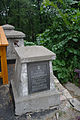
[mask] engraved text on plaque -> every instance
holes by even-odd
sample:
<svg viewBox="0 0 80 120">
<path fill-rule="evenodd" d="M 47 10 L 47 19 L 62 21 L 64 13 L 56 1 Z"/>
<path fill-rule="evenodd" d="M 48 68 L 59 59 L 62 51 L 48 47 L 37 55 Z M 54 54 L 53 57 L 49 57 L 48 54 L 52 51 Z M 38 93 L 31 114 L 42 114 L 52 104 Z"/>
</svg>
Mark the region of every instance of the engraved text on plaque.
<svg viewBox="0 0 80 120">
<path fill-rule="evenodd" d="M 47 90 L 51 89 L 50 88 L 50 75 L 49 66 L 49 62 L 47 61 L 43 62 L 39 62 L 33 63 L 28 63 L 28 88 L 29 94 L 42 91 Z"/>
</svg>

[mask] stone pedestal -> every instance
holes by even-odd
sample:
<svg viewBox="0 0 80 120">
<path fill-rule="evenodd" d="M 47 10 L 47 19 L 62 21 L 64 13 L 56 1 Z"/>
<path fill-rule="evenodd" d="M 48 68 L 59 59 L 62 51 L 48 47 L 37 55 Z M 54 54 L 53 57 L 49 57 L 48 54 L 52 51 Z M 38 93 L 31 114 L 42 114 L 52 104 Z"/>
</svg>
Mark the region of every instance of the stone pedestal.
<svg viewBox="0 0 80 120">
<path fill-rule="evenodd" d="M 44 109 L 48 109 L 53 106 L 58 106 L 60 103 L 60 99 L 59 94 L 55 88 L 53 76 L 52 65 L 52 61 L 50 60 L 54 60 L 56 57 L 56 55 L 52 52 L 45 48 L 41 46 L 26 46 L 28 47 L 23 47 L 15 48 L 16 50 L 17 58 L 16 62 L 15 75 L 15 79 L 12 81 L 11 82 L 13 93 L 15 104 L 15 113 L 16 115 L 20 115 L 25 113 L 27 112 L 31 112 L 40 111 L 41 109 L 46 110 Z"/>
<path fill-rule="evenodd" d="M 24 42 L 23 38 L 25 37 L 25 34 L 19 31 L 15 31 L 14 29 L 16 28 L 14 26 L 6 24 L 7 25 L 4 25 L 2 26 L 4 30 L 6 36 L 9 43 L 9 46 L 7 48 L 7 60 L 15 60 L 16 59 L 16 55 L 15 52 L 14 47 L 19 47 L 24 46 Z"/>
</svg>

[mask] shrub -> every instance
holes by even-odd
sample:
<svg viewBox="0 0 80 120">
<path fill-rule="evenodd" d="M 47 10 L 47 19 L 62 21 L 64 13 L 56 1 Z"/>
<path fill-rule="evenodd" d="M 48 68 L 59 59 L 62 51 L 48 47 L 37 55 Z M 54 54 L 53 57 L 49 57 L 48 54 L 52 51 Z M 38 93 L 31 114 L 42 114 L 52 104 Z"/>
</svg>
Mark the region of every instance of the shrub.
<svg viewBox="0 0 80 120">
<path fill-rule="evenodd" d="M 58 78 L 61 82 L 62 83 L 68 82 L 69 81 L 74 82 L 74 75 L 75 77 L 74 69 L 76 68 L 80 69 L 80 9 L 79 11 L 80 2 L 75 1 L 71 0 L 58 0 L 55 2 L 50 1 L 48 0 L 44 0 L 41 10 L 44 10 L 42 9 L 45 5 L 47 9 L 47 6 L 51 7 L 49 11 L 52 12 L 52 6 L 53 8 L 53 24 L 46 29 L 42 34 L 38 34 L 36 39 L 38 44 L 39 45 L 43 45 L 49 49 L 56 53 L 57 57 L 55 61 L 53 61 L 53 67 L 54 73 Z"/>
</svg>

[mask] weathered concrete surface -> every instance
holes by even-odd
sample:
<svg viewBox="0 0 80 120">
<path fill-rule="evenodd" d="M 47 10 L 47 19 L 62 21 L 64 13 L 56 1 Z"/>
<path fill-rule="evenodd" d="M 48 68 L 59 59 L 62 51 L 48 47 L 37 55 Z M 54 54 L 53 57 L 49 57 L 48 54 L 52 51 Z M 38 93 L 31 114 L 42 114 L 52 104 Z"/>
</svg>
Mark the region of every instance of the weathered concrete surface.
<svg viewBox="0 0 80 120">
<path fill-rule="evenodd" d="M 14 73 L 15 69 L 15 64 L 8 64 L 8 77 L 9 83 L 10 85 L 10 80 L 11 80 L 15 77 Z"/>
<path fill-rule="evenodd" d="M 13 30 L 16 28 L 14 26 L 7 24 L 2 26 L 6 35 L 7 38 L 10 39 L 14 39 L 15 42 L 15 38 L 17 39 L 21 38 L 20 39 L 25 37 L 25 34 L 22 32 Z"/>
<path fill-rule="evenodd" d="M 69 83 L 65 84 L 65 86 L 72 96 L 73 96 L 72 99 L 69 100 L 75 110 L 80 111 L 80 88 L 75 85 L 75 84 L 68 82 Z"/>
<path fill-rule="evenodd" d="M 72 95 L 76 97 L 80 97 L 80 88 L 76 86 L 76 85 L 69 82 L 64 86 L 72 93 L 74 93 Z"/>
<path fill-rule="evenodd" d="M 24 39 L 23 39 L 25 36 L 26 35 L 22 32 L 14 30 L 16 28 L 14 26 L 7 24 L 2 26 L 3 28 L 8 41 L 9 45 L 7 48 L 7 59 L 9 60 L 16 59 L 16 54 L 14 48 L 15 47 L 24 46 Z"/>
<path fill-rule="evenodd" d="M 80 120 L 76 118 L 80 117 L 80 112 L 77 111 L 73 109 L 72 105 L 67 101 L 66 100 L 63 102 L 62 103 L 60 106 L 60 107 L 59 111 L 60 109 L 59 114 L 59 120 Z"/>
<path fill-rule="evenodd" d="M 70 99 L 70 102 L 74 108 L 76 110 L 80 112 L 80 101 L 78 101 L 75 97 L 74 99 Z"/>
<path fill-rule="evenodd" d="M 18 92 L 18 95 L 23 96 L 29 95 L 28 94 L 28 77 L 27 68 L 27 64 L 25 63 L 21 64 L 18 60 L 18 62 L 16 62 L 15 74 L 14 77 L 15 75 L 14 81 L 16 81 L 16 84 L 15 84 L 17 92 Z M 52 66 L 52 61 L 49 61 L 50 75 L 50 88 L 52 91 L 55 87 L 54 82 L 52 75 L 53 75 Z"/>
<path fill-rule="evenodd" d="M 4 30 L 14 30 L 16 28 L 14 26 L 7 24 L 6 24 L 2 26 Z"/>
<path fill-rule="evenodd" d="M 16 120 L 14 116 L 13 105 L 11 99 L 11 97 L 9 93 L 9 88 L 6 84 L 5 86 L 3 85 L 1 86 L 0 87 L 0 120 Z"/>
<path fill-rule="evenodd" d="M 59 93 L 55 88 L 53 76 L 51 79 L 51 75 L 53 75 L 52 68 L 52 64 L 51 60 L 55 59 L 56 55 L 52 52 L 46 48 L 42 46 L 28 46 L 26 47 L 20 47 L 15 48 L 17 57 L 16 61 L 15 74 L 15 79 L 12 80 L 11 83 L 14 99 L 15 105 L 15 113 L 16 115 L 20 115 L 31 111 L 31 112 L 40 111 L 41 109 L 44 110 L 48 109 L 52 106 L 59 106 L 60 102 L 60 95 Z M 34 91 L 31 95 L 29 91 L 32 90 L 32 86 Z M 34 82 L 32 81 L 33 77 L 35 81 L 36 79 L 38 80 Z M 31 76 L 31 83 L 30 85 L 30 81 L 29 76 Z M 49 89 L 43 89 L 47 87 Z M 36 87 L 37 89 L 35 93 L 35 91 Z M 35 72 L 33 75 L 33 71 Z M 47 76 L 47 80 L 46 78 L 45 76 Z M 43 87 L 40 88 L 40 86 L 41 86 Z M 38 87 L 40 90 L 39 92 Z M 33 66 L 32 67 L 32 68 L 29 67 Z M 42 79 L 40 78 L 41 76 L 42 78 Z M 31 66 L 28 65 L 30 64 Z M 33 65 L 34 63 L 34 67 Z M 43 70 L 42 68 L 43 66 Z M 44 69 L 45 67 L 45 71 Z M 30 68 L 30 72 L 29 70 Z M 31 75 L 30 73 L 31 71 Z M 48 81 L 49 79 L 49 83 Z M 31 62 L 33 63 L 30 63 Z M 37 83 L 39 84 L 36 84 Z M 32 84 L 34 85 L 31 85 Z"/>
<path fill-rule="evenodd" d="M 40 111 L 41 109 L 44 110 L 49 109 L 51 107 L 56 107 L 57 105 L 57 108 L 60 103 L 60 98 L 59 94 L 55 89 L 51 91 L 51 90 L 46 91 L 37 93 L 23 97 L 21 96 L 22 97 L 18 96 L 15 86 L 15 85 L 13 81 L 11 81 L 12 88 L 14 97 L 15 105 L 15 114 L 17 115 L 21 115 L 27 112 L 28 112 L 32 111 L 30 112 Z"/>
<path fill-rule="evenodd" d="M 25 47 L 21 47 L 17 48 L 19 47 L 15 48 L 15 49 L 17 53 L 17 55 L 22 63 L 27 62 L 33 62 L 36 61 L 34 62 L 39 61 L 52 60 L 54 60 L 56 57 L 56 55 L 52 52 L 46 48 L 42 46 L 27 46 Z"/>
</svg>

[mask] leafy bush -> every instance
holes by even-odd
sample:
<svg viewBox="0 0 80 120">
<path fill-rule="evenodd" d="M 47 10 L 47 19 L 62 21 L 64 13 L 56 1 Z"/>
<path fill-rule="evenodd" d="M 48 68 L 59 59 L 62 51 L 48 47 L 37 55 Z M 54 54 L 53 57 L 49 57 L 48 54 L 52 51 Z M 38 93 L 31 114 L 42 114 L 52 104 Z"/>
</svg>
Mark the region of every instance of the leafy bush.
<svg viewBox="0 0 80 120">
<path fill-rule="evenodd" d="M 79 8 L 80 6 L 80 2 L 71 0 L 58 0 L 53 2 L 48 0 L 44 0 L 43 4 L 42 5 L 41 9 L 42 11 L 45 5 L 46 9 L 49 5 L 49 12 L 51 12 L 52 14 L 52 9 L 53 7 L 53 23 L 52 25 L 48 27 L 48 29 L 43 32 L 45 33 L 39 34 L 37 36 L 37 41 L 38 45 L 43 45 L 49 49 L 56 53 L 57 57 L 55 61 L 53 61 L 53 67 L 54 73 L 62 83 L 64 83 L 68 81 L 74 82 L 75 81 L 74 78 L 75 74 L 74 72 L 75 68 L 76 68 L 80 69 L 80 12 Z"/>
<path fill-rule="evenodd" d="M 24 46 L 31 46 L 36 44 L 34 42 L 30 42 L 24 41 Z"/>
</svg>

